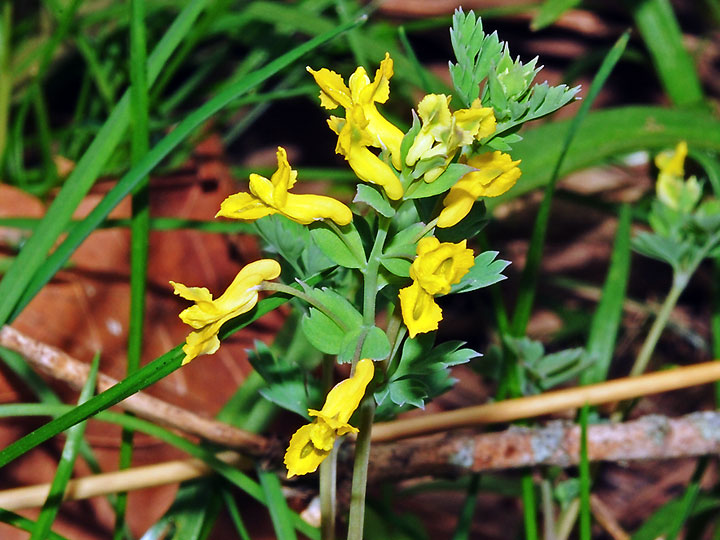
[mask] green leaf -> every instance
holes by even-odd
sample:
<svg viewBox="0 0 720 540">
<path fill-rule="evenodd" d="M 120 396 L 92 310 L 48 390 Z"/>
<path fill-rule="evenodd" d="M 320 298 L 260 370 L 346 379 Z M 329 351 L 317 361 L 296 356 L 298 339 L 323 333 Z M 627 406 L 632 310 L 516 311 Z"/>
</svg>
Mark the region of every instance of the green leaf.
<svg viewBox="0 0 720 540">
<path fill-rule="evenodd" d="M 489 286 L 507 278 L 502 273 L 511 262 L 503 260 L 494 260 L 498 253 L 497 251 L 486 251 L 475 257 L 475 262 L 467 274 L 462 278 L 461 282 L 453 286 L 451 292 L 454 293 L 463 293 Z"/>
<path fill-rule="evenodd" d="M 362 316 L 348 300 L 331 289 L 314 289 L 306 288 L 306 293 L 322 305 L 324 310 L 313 307 L 309 308 L 309 313 L 304 316 L 301 323 L 301 328 L 312 345 L 322 352 L 328 354 L 339 354 L 346 334 L 361 327 L 363 323 Z"/>
<path fill-rule="evenodd" d="M 395 211 L 386 198 L 382 195 L 378 189 L 366 184 L 358 184 L 357 189 L 357 193 L 352 202 L 361 202 L 367 204 L 384 217 L 391 218 L 395 215 Z"/>
<path fill-rule="evenodd" d="M 655 540 L 659 538 L 663 538 L 669 531 L 682 509 L 685 502 L 683 495 L 668 502 L 654 512 L 632 536 L 632 540 Z M 709 512 L 716 512 L 720 507 L 720 497 L 701 493 L 697 497 L 696 501 L 691 510 L 690 516 L 697 516 Z"/>
<path fill-rule="evenodd" d="M 667 263 L 676 269 L 680 268 L 681 262 L 689 252 L 692 247 L 686 242 L 647 232 L 640 232 L 632 241 L 632 248 L 636 251 L 641 254 Z"/>
<path fill-rule="evenodd" d="M 323 253 L 335 263 L 346 268 L 361 268 L 365 266 L 366 262 L 361 238 L 355 226 L 351 223 L 342 227 L 338 227 L 334 225 L 330 225 L 324 222 L 320 222 L 313 225 L 310 231 L 311 236 Z"/>
<path fill-rule="evenodd" d="M 409 277 L 409 272 L 412 262 L 406 258 L 383 256 L 380 260 L 381 265 L 391 273 L 396 276 L 401 277 Z"/>
<path fill-rule="evenodd" d="M 306 247 L 310 242 L 310 233 L 306 227 L 278 214 L 264 217 L 254 222 L 254 226 L 257 232 L 267 245 L 266 249 L 270 252 L 276 253 L 290 263 L 299 259 Z"/>
<path fill-rule="evenodd" d="M 345 334 L 337 360 L 340 364 L 352 361 L 357 350 L 359 339 L 363 340 L 358 358 L 369 358 L 373 360 L 381 360 L 387 358 L 390 354 L 390 343 L 384 331 L 376 326 L 369 327 L 362 327 L 352 330 Z"/>
<path fill-rule="evenodd" d="M 315 379 L 306 380 L 306 373 L 298 366 L 289 362 L 285 358 L 281 361 L 273 353 L 267 345 L 260 341 L 256 340 L 254 350 L 248 350 L 248 358 L 252 366 L 262 377 L 268 386 L 259 390 L 261 395 L 278 406 L 296 413 L 308 419 L 307 411 L 309 405 L 317 403 L 320 398 L 320 388 Z"/>
<path fill-rule="evenodd" d="M 453 16 L 453 23 L 450 33 L 453 50 L 457 60 L 456 64 L 450 63 L 449 68 L 454 87 L 458 96 L 465 107 L 469 107 L 474 99 L 478 98 L 480 90 L 479 85 L 487 76 L 491 66 L 497 62 L 502 52 L 503 45 L 499 40 L 496 32 L 486 36 L 483 30 L 482 20 L 471 11 L 467 15 L 461 9 L 457 9 Z"/>
<path fill-rule="evenodd" d="M 458 163 L 454 163 L 449 165 L 445 171 L 437 179 L 430 183 L 422 181 L 417 183 L 417 188 L 404 196 L 405 199 L 413 199 L 431 197 L 446 192 L 461 178 L 475 169 L 468 165 Z"/>
<path fill-rule="evenodd" d="M 413 339 L 407 339 L 404 344 L 402 353 L 398 365 L 389 376 L 387 390 L 379 393 L 378 400 L 382 402 L 387 394 L 397 406 L 410 405 L 417 407 L 423 407 L 425 402 L 448 390 L 456 381 L 450 377 L 449 367 L 467 362 L 480 354 L 468 348 L 463 348 L 464 343 L 457 341 L 446 342 L 434 348 L 432 346 L 435 338 L 434 334 L 422 334 Z"/>
<path fill-rule="evenodd" d="M 5 523 L 19 529 L 29 532 L 35 531 L 36 522 L 10 511 L 4 509 L 0 509 L 0 522 Z M 68 540 L 67 538 L 51 531 L 50 531 L 46 537 L 49 540 Z"/>
<path fill-rule="evenodd" d="M 560 18 L 565 12 L 577 6 L 581 3 L 581 0 L 546 0 L 542 5 L 533 18 L 531 22 L 531 28 L 534 32 L 550 25 Z"/>
</svg>

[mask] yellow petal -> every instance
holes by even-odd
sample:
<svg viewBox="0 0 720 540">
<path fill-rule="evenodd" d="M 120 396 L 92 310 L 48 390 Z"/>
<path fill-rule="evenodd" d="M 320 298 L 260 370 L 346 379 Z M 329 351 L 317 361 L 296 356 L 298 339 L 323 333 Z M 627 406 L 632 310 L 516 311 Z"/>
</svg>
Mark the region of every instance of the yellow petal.
<svg viewBox="0 0 720 540">
<path fill-rule="evenodd" d="M 333 427 L 321 419 L 318 419 L 312 423 L 311 435 L 311 439 L 313 446 L 318 449 L 327 452 L 331 451 L 337 436 L 337 435 Z"/>
<path fill-rule="evenodd" d="M 390 199 L 397 200 L 401 198 L 404 191 L 401 182 L 391 167 L 367 149 L 361 146 L 352 148 L 346 158 L 350 166 L 359 178 L 363 181 L 379 185 L 381 185 Z"/>
<path fill-rule="evenodd" d="M 288 478 L 297 475 L 304 475 L 316 471 L 321 462 L 329 455 L 329 451 L 324 451 L 317 448 L 311 443 L 311 433 L 313 428 L 313 424 L 308 424 L 298 429 L 292 437 L 284 457 L 284 462 L 288 470 Z"/>
<path fill-rule="evenodd" d="M 284 215 L 292 220 L 302 224 L 308 224 L 320 219 L 330 219 L 341 226 L 349 224 L 352 220 L 352 212 L 346 205 L 330 197 L 311 194 L 287 194 L 286 205 L 281 209 Z"/>
<path fill-rule="evenodd" d="M 220 341 L 217 335 L 220 328 L 225 321 L 225 317 L 214 323 L 206 326 L 199 330 L 191 332 L 187 337 L 182 349 L 185 354 L 181 365 L 185 365 L 193 359 L 198 356 L 215 353 L 220 346 Z"/>
<path fill-rule="evenodd" d="M 443 201 L 443 209 L 438 218 L 438 227 L 444 228 L 454 226 L 469 213 L 477 197 L 493 197 L 501 195 L 513 187 L 521 175 L 521 171 L 518 166 L 520 161 L 513 161 L 509 155 L 498 151 L 494 151 L 474 156 L 466 163 L 476 169 L 463 176 L 451 189 Z"/>
<path fill-rule="evenodd" d="M 438 328 L 439 323 L 442 319 L 442 310 L 435 302 L 432 295 L 428 294 L 416 281 L 411 286 L 401 289 L 399 294 L 402 316 L 411 338 L 415 337 L 418 333 L 424 333 L 439 329 Z"/>
<path fill-rule="evenodd" d="M 352 100 L 350 94 L 350 90 L 345 84 L 341 76 L 333 71 L 323 68 L 318 71 L 314 71 L 310 67 L 306 67 L 307 71 L 311 73 L 321 90 L 320 94 L 321 106 L 328 109 L 334 109 L 340 106 L 347 108 L 352 105 Z"/>
<path fill-rule="evenodd" d="M 335 420 L 343 425 L 347 423 L 362 399 L 365 393 L 366 387 L 373 378 L 374 370 L 374 365 L 372 360 L 368 359 L 362 359 L 357 363 L 354 374 L 349 378 L 339 383 L 333 387 L 327 395 L 325 403 L 320 411 L 314 411 L 318 417 Z"/>
<path fill-rule="evenodd" d="M 473 250 L 466 248 L 466 239 L 459 243 L 440 242 L 433 237 L 422 238 L 418 245 L 417 251 L 418 255 L 411 265 L 410 272 L 410 277 L 416 282 L 430 295 L 449 294 L 452 285 L 460 282 L 462 278 L 474 264 Z"/>
<path fill-rule="evenodd" d="M 278 207 L 282 206 L 285 202 L 285 197 L 288 191 L 295 185 L 297 177 L 297 171 L 293 170 L 290 165 L 287 158 L 287 154 L 284 148 L 278 147 L 277 155 L 278 167 L 277 171 L 272 175 L 271 180 L 274 187 L 274 194 L 273 199 Z"/>
<path fill-rule="evenodd" d="M 227 217 L 227 218 L 253 221 L 278 212 L 272 207 L 267 205 L 260 199 L 249 193 L 238 193 L 229 196 L 222 202 L 220 210 L 216 213 L 215 217 Z"/>
<path fill-rule="evenodd" d="M 655 163 L 659 170 L 660 174 L 669 175 L 677 177 L 684 177 L 684 162 L 686 158 L 688 150 L 686 141 L 682 141 L 677 144 L 675 149 L 671 151 L 664 151 L 659 153 L 655 159 Z"/>
</svg>

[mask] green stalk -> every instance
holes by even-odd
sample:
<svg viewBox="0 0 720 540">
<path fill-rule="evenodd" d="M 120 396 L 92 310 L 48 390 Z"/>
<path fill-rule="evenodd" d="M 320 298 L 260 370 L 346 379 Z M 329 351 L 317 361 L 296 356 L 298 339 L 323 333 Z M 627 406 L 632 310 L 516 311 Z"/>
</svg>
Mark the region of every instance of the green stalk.
<svg viewBox="0 0 720 540">
<path fill-rule="evenodd" d="M 126 374 L 130 375 L 139 369 L 142 352 L 143 328 L 147 282 L 148 250 L 150 223 L 148 181 L 147 176 L 140 180 L 136 189 L 132 196 L 130 306 Z M 131 162 L 134 167 L 149 150 L 149 113 L 146 65 L 147 59 L 145 28 L 145 13 L 144 0 L 130 0 L 130 72 L 131 148 Z M 113 540 L 123 540 L 125 526 L 125 514 L 127 506 L 127 492 L 118 493 L 113 536 Z M 122 429 L 119 463 L 119 470 L 130 468 L 132 462 L 133 446 L 133 430 Z"/>
<path fill-rule="evenodd" d="M 10 40 L 12 17 L 12 2 L 5 2 L 0 15 L 0 165 L 2 165 L 5 148 L 6 147 L 9 118 L 10 97 L 12 88 L 13 79 L 10 68 L 10 52 L 11 38 Z"/>
<path fill-rule="evenodd" d="M 359 409 L 359 432 L 356 442 L 352 484 L 351 489 L 351 497 L 348 532 L 347 540 L 363 540 L 365 500 L 366 495 L 368 467 L 370 452 L 370 443 L 372 426 L 375 410 L 374 396 L 370 394 L 363 399 Z"/>
<path fill-rule="evenodd" d="M 272 291 L 295 297 L 300 299 L 319 310 L 334 322 L 344 331 L 349 331 L 349 329 L 345 323 L 345 322 L 335 316 L 334 314 L 329 308 L 319 301 L 306 293 L 291 286 L 281 283 L 263 281 L 260 286 L 260 290 Z"/>
<path fill-rule="evenodd" d="M 359 410 L 359 432 L 356 440 L 352 482 L 348 532 L 348 540 L 363 540 L 365 501 L 372 426 L 375 410 L 375 402 L 372 393 L 368 393 L 361 403 Z M 378 229 L 373 246 L 363 273 L 364 278 L 363 307 L 363 323 L 368 328 L 375 324 L 375 318 L 378 274 L 380 265 L 380 260 L 391 220 L 380 216 Z M 357 362 L 359 358 L 353 358 L 353 372 Z"/>
<path fill-rule="evenodd" d="M 336 503 L 337 469 L 337 456 L 338 442 L 336 442 L 327 458 L 320 464 L 319 475 L 320 498 L 321 512 L 321 540 L 335 540 Z"/>
<path fill-rule="evenodd" d="M 675 306 L 681 294 L 684 290 L 689 280 L 690 274 L 683 272 L 675 272 L 673 278 L 672 286 L 659 311 L 635 361 L 630 372 L 630 376 L 638 376 L 644 372 L 650 359 L 661 334 L 664 329 Z"/>
</svg>

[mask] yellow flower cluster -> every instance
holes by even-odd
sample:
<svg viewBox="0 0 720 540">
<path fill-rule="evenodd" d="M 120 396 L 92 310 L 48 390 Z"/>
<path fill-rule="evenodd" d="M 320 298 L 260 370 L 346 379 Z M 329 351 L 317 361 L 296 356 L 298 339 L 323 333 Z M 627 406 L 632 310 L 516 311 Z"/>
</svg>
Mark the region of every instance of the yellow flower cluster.
<svg viewBox="0 0 720 540">
<path fill-rule="evenodd" d="M 410 276 L 413 280 L 413 284 L 400 290 L 399 294 L 402 316 L 411 337 L 419 333 L 426 333 L 437 329 L 442 316 L 442 309 L 434 302 L 434 296 L 449 293 L 452 285 L 458 283 L 474 264 L 473 251 L 466 247 L 466 239 L 459 243 L 440 242 L 436 237 L 428 237 L 420 240 L 417 246 L 417 256 L 410 268 Z"/>
<path fill-rule="evenodd" d="M 657 198 L 666 205 L 676 210 L 689 211 L 697 204 L 702 195 L 702 187 L 695 176 L 685 179 L 684 164 L 688 151 L 687 143 L 681 140 L 674 150 L 663 151 L 656 156 L 655 163 L 659 171 L 656 187 Z"/>
<path fill-rule="evenodd" d="M 229 320 L 251 310 L 258 302 L 258 287 L 262 281 L 276 279 L 280 275 L 281 267 L 276 261 L 269 259 L 262 259 L 247 265 L 240 271 L 227 289 L 221 296 L 214 300 L 211 293 L 205 287 L 188 287 L 180 283 L 170 282 L 174 289 L 174 293 L 196 304 L 182 311 L 179 316 L 182 321 L 195 329 L 187 336 L 183 351 L 185 355 L 182 364 L 186 364 L 199 355 L 215 353 L 221 344 L 217 336 L 222 325 Z"/>
<path fill-rule="evenodd" d="M 309 415 L 315 417 L 314 421 L 298 429 L 292 437 L 284 458 L 284 462 L 288 470 L 288 478 L 297 475 L 302 475 L 314 472 L 331 451 L 337 437 L 353 432 L 355 433 L 359 430 L 347 423 L 363 398 L 367 386 L 374 376 L 374 365 L 371 359 L 362 359 L 357 363 L 354 374 L 349 378 L 339 383 L 328 393 L 325 403 L 320 411 L 309 409 Z"/>
</svg>

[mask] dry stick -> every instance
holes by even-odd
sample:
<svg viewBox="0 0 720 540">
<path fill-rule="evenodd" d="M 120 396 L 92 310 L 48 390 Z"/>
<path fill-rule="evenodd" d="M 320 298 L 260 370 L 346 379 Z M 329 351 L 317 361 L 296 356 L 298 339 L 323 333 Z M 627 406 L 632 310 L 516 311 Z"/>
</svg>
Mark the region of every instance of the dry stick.
<svg viewBox="0 0 720 540">
<path fill-rule="evenodd" d="M 132 412 L 145 419 L 186 432 L 216 443 L 235 448 L 241 448 L 247 452 L 256 455 L 262 455 L 267 447 L 267 440 L 263 437 L 211 419 L 205 418 L 142 392 L 138 392 L 118 404 L 122 408 Z M 15 329 L 7 325 L 0 328 L 0 346 L 13 350 L 21 354 L 32 367 L 54 378 L 64 381 L 77 390 L 81 389 L 88 375 L 89 365 L 75 359 L 63 352 L 27 336 Z M 98 391 L 103 391 L 117 384 L 117 380 L 100 372 L 97 384 Z"/>
<path fill-rule="evenodd" d="M 373 424 L 373 443 L 417 436 L 457 428 L 469 427 L 482 424 L 506 422 L 579 408 L 585 404 L 596 405 L 654 394 L 712 382 L 720 380 L 720 361 L 713 361 L 684 367 L 632 377 L 628 377 L 591 385 L 547 392 L 539 395 L 508 400 L 388 422 Z"/>
<path fill-rule="evenodd" d="M 99 474 L 72 480 L 67 485 L 64 500 L 79 500 L 124 491 L 129 491 L 190 480 L 211 474 L 212 470 L 202 459 L 187 459 L 170 461 L 158 464 L 138 467 L 107 473 Z M 50 484 L 43 484 L 0 491 L 0 507 L 9 510 L 37 507 L 42 505 L 49 492 Z M 239 453 L 228 451 L 216 455 L 217 458 L 233 465 L 240 465 L 246 462 Z"/>
<path fill-rule="evenodd" d="M 368 481 L 372 483 L 434 475 L 440 476 L 542 465 L 570 466 L 579 462 L 580 427 L 567 422 L 555 421 L 542 428 L 525 428 L 513 427 L 503 432 L 482 434 L 461 432 L 449 433 L 390 443 L 375 444 L 372 448 Z M 720 453 L 720 412 L 698 412 L 674 419 L 652 415 L 621 424 L 597 424 L 588 427 L 588 458 L 594 461 L 620 461 L 644 459 L 663 459 Z M 191 459 L 103 474 L 72 480 L 68 486 L 68 500 L 182 481 L 209 474 L 211 470 L 199 460 Z M 42 505 L 50 484 L 0 491 L 0 507 L 12 510 Z M 237 464 L 241 458 L 234 452 L 226 452 L 219 457 Z M 613 520 L 605 519 L 607 525 Z"/>
</svg>

